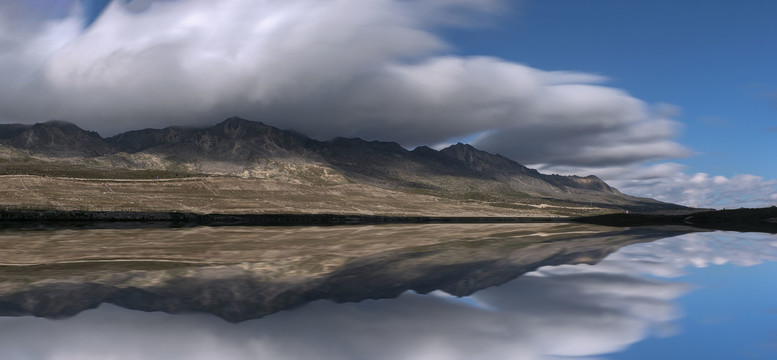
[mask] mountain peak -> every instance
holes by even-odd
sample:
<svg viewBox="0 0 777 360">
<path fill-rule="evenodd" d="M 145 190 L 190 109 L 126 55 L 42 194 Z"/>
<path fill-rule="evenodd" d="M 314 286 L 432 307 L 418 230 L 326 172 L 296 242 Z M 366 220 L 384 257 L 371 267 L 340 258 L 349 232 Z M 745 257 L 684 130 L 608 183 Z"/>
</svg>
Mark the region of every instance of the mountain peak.
<svg viewBox="0 0 777 360">
<path fill-rule="evenodd" d="M 436 154 L 439 152 L 427 146 L 423 145 L 422 146 L 418 146 L 410 152 L 421 154 Z"/>
<path fill-rule="evenodd" d="M 213 126 L 216 126 L 214 127 L 233 126 L 239 125 L 256 124 L 260 124 L 265 125 L 260 122 L 254 121 L 253 121 L 241 118 L 236 116 L 232 116 Z"/>
<path fill-rule="evenodd" d="M 59 120 L 51 120 L 44 123 L 39 123 L 32 125 L 8 125 L 3 128 L 3 143 L 15 147 L 56 156 L 97 156 L 111 153 L 113 149 L 97 132 L 85 130 L 72 123 Z"/>
<path fill-rule="evenodd" d="M 50 120 L 48 121 L 27 126 L 28 130 L 40 133 L 48 132 L 52 133 L 55 132 L 59 132 L 73 134 L 82 134 L 94 137 L 100 137 L 97 132 L 85 130 L 71 122 L 60 120 Z"/>
<path fill-rule="evenodd" d="M 393 152 L 398 152 L 403 153 L 408 151 L 399 144 L 400 143 L 374 140 L 368 141 L 357 137 L 355 138 L 337 137 L 327 142 L 333 145 L 337 146 L 353 148 L 367 148 L 375 150 L 379 150 Z"/>
<path fill-rule="evenodd" d="M 301 156 L 309 151 L 307 147 L 310 139 L 297 133 L 279 129 L 257 121 L 253 121 L 233 116 L 212 126 L 199 128 L 182 128 L 148 129 L 120 134 L 109 139 L 111 143 L 126 152 L 134 153 L 143 151 L 152 153 L 170 155 L 179 158 L 192 158 L 210 160 L 243 162 L 252 159 Z"/>
<path fill-rule="evenodd" d="M 41 127 L 46 126 L 65 127 L 69 127 L 73 128 L 73 127 L 81 129 L 80 127 L 79 127 L 75 124 L 71 122 L 62 120 L 53 119 L 47 121 L 43 123 L 37 123 L 32 126 L 36 126 Z"/>
<path fill-rule="evenodd" d="M 459 153 L 464 152 L 482 152 L 484 151 L 478 149 L 471 145 L 467 143 L 456 142 L 458 143 L 454 144 L 453 144 L 439 151 L 444 152 L 451 153 L 455 152 Z"/>
<path fill-rule="evenodd" d="M 480 171 L 486 171 L 516 173 L 526 173 L 529 169 L 514 161 L 498 154 L 492 154 L 478 149 L 471 145 L 459 142 L 441 150 L 440 153 L 460 160 L 465 162 L 472 167 Z"/>
<path fill-rule="evenodd" d="M 212 126 L 211 129 L 217 129 L 229 132 L 234 132 L 246 129 L 264 128 L 268 128 L 270 127 L 261 122 L 244 119 L 239 117 L 233 116 L 222 121 Z"/>
<path fill-rule="evenodd" d="M 248 138 L 260 136 L 281 136 L 282 130 L 269 126 L 261 122 L 248 120 L 235 116 L 233 116 L 209 128 L 200 129 L 212 134 L 230 139 L 244 138 Z"/>
</svg>

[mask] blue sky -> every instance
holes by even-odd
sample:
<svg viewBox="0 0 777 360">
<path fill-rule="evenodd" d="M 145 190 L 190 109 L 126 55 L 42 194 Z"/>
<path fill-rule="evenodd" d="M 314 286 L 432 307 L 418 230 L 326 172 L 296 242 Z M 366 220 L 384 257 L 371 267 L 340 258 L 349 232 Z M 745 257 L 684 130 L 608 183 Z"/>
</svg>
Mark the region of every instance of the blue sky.
<svg viewBox="0 0 777 360">
<path fill-rule="evenodd" d="M 554 0 L 550 1 L 528 1 L 490 27 L 476 30 L 466 29 L 450 32 L 446 35 L 458 46 L 458 52 L 464 55 L 491 54 L 547 70 L 573 70 L 600 74 L 611 79 L 609 84 L 624 89 L 638 98 L 654 103 L 663 102 L 679 106 L 682 110 L 678 119 L 686 126 L 679 140 L 698 154 L 682 160 L 697 170 L 728 176 L 750 172 L 777 179 L 777 167 L 769 162 L 767 156 L 777 151 L 777 72 L 773 69 L 777 61 L 777 20 L 777 2 L 764 0 L 742 2 L 677 0 L 635 1 L 600 0 L 588 1 Z"/>
<path fill-rule="evenodd" d="M 699 207 L 767 206 L 777 203 L 777 169 L 769 163 L 777 134 L 777 73 L 770 68 L 777 62 L 775 2 L 763 0 L 736 3 L 729 1 L 628 1 L 380 0 L 364 1 L 286 0 L 29 0 L 0 4 L 0 71 L 9 86 L 0 90 L 0 122 L 34 123 L 54 118 L 70 121 L 105 135 L 138 128 L 174 125 L 209 125 L 233 114 L 324 139 L 340 135 L 398 142 L 409 149 L 420 144 L 443 146 L 463 139 L 482 149 L 507 156 L 548 173 L 598 175 L 626 193 Z"/>
<path fill-rule="evenodd" d="M 111 0 L 81 0 L 84 7 L 85 12 L 84 17 L 85 26 L 90 26 L 100 15 L 104 10 L 111 2 Z"/>
</svg>

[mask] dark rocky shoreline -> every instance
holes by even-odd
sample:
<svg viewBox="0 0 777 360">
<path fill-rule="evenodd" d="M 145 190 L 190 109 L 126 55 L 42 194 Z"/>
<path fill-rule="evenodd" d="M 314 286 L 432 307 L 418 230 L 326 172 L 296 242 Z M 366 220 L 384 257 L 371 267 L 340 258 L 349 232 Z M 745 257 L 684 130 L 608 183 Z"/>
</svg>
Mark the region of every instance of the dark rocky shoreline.
<svg viewBox="0 0 777 360">
<path fill-rule="evenodd" d="M 455 223 L 529 223 L 558 222 L 566 219 L 557 217 L 442 217 L 361 215 L 355 214 L 205 214 L 173 212 L 92 211 L 29 210 L 0 210 L 0 228 L 140 228 L 163 227 L 208 226 L 257 226 L 350 225 Z"/>
<path fill-rule="evenodd" d="M 754 209 L 746 208 L 727 210 L 719 210 L 705 211 L 681 215 L 633 214 L 612 214 L 574 218 L 575 222 L 609 226 L 627 227 L 661 225 L 678 225 L 691 226 L 703 229 L 748 232 L 756 232 L 777 233 L 777 207 L 773 206 L 768 208 L 758 208 Z"/>
<path fill-rule="evenodd" d="M 630 227 L 672 225 L 688 226 L 711 230 L 750 231 L 777 233 L 777 207 L 766 208 L 704 211 L 690 214 L 674 215 L 648 214 L 612 214 L 582 217 L 508 217 L 396 216 L 345 214 L 206 214 L 175 212 L 96 211 L 28 210 L 0 210 L 0 228 L 25 229 L 91 228 L 148 228 L 171 227 L 212 226 L 316 226 L 392 224 L 477 223 L 546 223 L 573 222 L 618 227 Z"/>
</svg>

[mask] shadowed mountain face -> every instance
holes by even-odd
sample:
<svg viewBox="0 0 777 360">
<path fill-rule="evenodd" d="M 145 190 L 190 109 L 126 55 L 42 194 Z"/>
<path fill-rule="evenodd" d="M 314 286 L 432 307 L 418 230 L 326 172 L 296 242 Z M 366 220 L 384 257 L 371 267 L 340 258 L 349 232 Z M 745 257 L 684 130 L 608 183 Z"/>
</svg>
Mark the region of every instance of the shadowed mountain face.
<svg viewBox="0 0 777 360">
<path fill-rule="evenodd" d="M 33 125 L 0 125 L 0 144 L 38 154 L 56 157 L 85 157 L 103 161 L 101 166 L 128 167 L 141 170 L 165 161 L 164 169 L 175 168 L 177 172 L 184 171 L 209 174 L 255 176 L 275 171 L 280 166 L 304 167 L 326 175 L 338 174 L 353 182 L 389 189 L 456 199 L 508 203 L 522 203 L 531 198 L 539 205 L 544 201 L 595 205 L 599 207 L 618 209 L 653 210 L 677 207 L 649 199 L 637 198 L 622 194 L 595 176 L 582 177 L 574 176 L 545 175 L 500 155 L 494 155 L 460 143 L 439 151 L 424 146 L 408 151 L 395 142 L 367 141 L 356 138 L 337 138 L 327 141 L 318 141 L 292 131 L 282 130 L 260 123 L 234 117 L 207 128 L 170 127 L 163 129 L 147 129 L 127 132 L 105 139 L 96 133 L 83 130 L 72 124 L 61 122 L 51 122 Z M 296 171 L 308 180 L 318 175 Z M 149 155 L 164 161 L 149 161 Z"/>
<path fill-rule="evenodd" d="M 496 155 L 481 151 L 468 144 L 457 143 L 441 150 L 440 153 L 464 162 L 474 169 L 483 172 L 511 174 L 528 174 L 537 176 L 540 174 L 536 170 L 530 169 L 498 154 Z"/>
<path fill-rule="evenodd" d="M 171 127 L 163 129 L 147 129 L 122 133 L 106 140 L 121 151 L 130 153 L 145 152 L 167 155 L 183 158 L 241 162 L 265 158 L 277 158 L 300 157 L 308 155 L 314 158 L 314 154 L 310 154 L 312 140 L 301 135 L 271 127 L 258 122 L 254 122 L 233 117 L 211 127 L 202 129 L 196 128 Z"/>
<path fill-rule="evenodd" d="M 542 266 L 581 263 L 594 264 L 622 246 L 681 234 L 679 229 L 623 229 L 571 224 L 448 224 L 444 225 L 390 225 L 354 227 L 224 228 L 91 230 L 47 232 L 4 232 L 0 234 L 1 251 L 2 269 L 0 273 L 0 316 L 32 315 L 55 318 L 74 315 L 105 302 L 132 309 L 176 313 L 196 311 L 212 313 L 233 322 L 253 319 L 320 299 L 348 302 L 395 297 L 410 289 L 423 294 L 439 289 L 456 296 L 465 296 L 485 288 L 499 285 Z M 98 244 L 103 255 L 93 253 Z M 14 257 L 14 249 L 24 251 Z"/>
<path fill-rule="evenodd" d="M 75 156 L 91 157 L 110 154 L 117 150 L 97 133 L 84 130 L 73 124 L 61 121 L 50 121 L 31 125 L 9 124 L 0 124 L 0 143 L 13 147 L 33 152 L 62 157 Z"/>
<path fill-rule="evenodd" d="M 483 173 L 498 175 L 505 177 L 513 175 L 532 177 L 546 182 L 562 189 L 565 187 L 592 190 L 620 194 L 617 190 L 611 187 L 597 177 L 592 175 L 586 177 L 572 176 L 548 175 L 541 174 L 536 170 L 528 168 L 512 160 L 499 155 L 491 154 L 477 149 L 470 145 L 459 143 L 441 150 L 440 153 L 465 162 L 471 167 Z"/>
</svg>

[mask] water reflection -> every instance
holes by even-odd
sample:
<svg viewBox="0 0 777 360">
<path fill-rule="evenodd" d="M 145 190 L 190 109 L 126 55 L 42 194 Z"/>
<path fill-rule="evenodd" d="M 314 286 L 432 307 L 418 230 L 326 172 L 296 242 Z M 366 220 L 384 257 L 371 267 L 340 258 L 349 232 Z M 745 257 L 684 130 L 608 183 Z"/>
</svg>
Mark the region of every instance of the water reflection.
<svg viewBox="0 0 777 360">
<path fill-rule="evenodd" d="M 408 290 L 424 293 L 439 290 L 458 296 L 465 296 L 488 287 L 502 284 L 543 265 L 595 263 L 624 245 L 650 241 L 688 230 L 668 229 L 634 229 L 575 224 L 431 224 L 342 227 L 303 227 L 281 228 L 251 227 L 164 229 L 99 229 L 26 232 L 7 231 L 0 234 L 0 315 L 31 315 L 56 318 L 71 316 L 105 302 L 132 309 L 176 313 L 196 311 L 210 312 L 230 321 L 246 321 L 322 299 L 346 302 L 396 297 Z"/>
<path fill-rule="evenodd" d="M 211 315 L 199 314 L 177 315 L 136 312 L 106 304 L 67 320 L 50 320 L 30 317 L 0 318 L 0 359 L 405 359 L 552 359 L 565 356 L 590 357 L 619 351 L 645 338 L 656 336 L 671 336 L 682 330 L 678 323 L 685 309 L 680 308 L 678 299 L 697 290 L 684 274 L 695 269 L 718 270 L 730 268 L 716 265 L 753 266 L 777 258 L 777 239 L 774 235 L 715 232 L 691 234 L 625 247 L 595 265 L 568 265 L 545 267 L 503 285 L 482 290 L 467 298 L 457 298 L 438 291 L 425 296 L 409 292 L 395 299 L 340 304 L 319 300 L 292 311 L 284 311 L 261 319 L 231 324 Z M 747 279 L 729 279 L 736 283 Z"/>
</svg>

